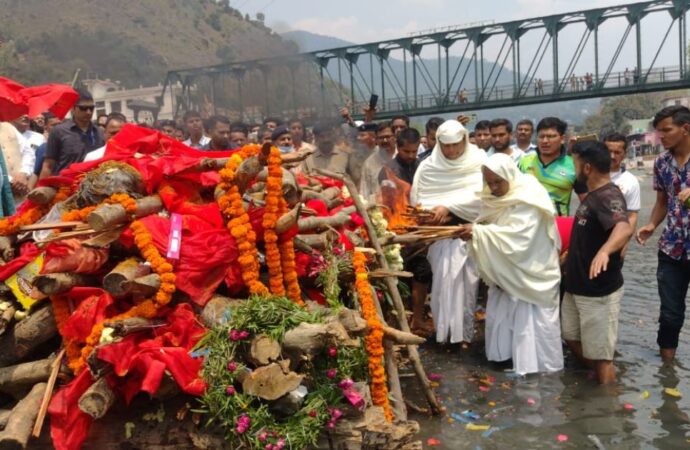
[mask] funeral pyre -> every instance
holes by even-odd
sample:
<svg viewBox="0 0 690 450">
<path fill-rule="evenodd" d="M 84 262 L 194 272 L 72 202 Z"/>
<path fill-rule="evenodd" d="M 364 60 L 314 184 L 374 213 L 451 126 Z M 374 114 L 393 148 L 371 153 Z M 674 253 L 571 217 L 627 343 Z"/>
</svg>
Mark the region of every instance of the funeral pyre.
<svg viewBox="0 0 690 450">
<path fill-rule="evenodd" d="M 0 221 L 0 281 L 0 390 L 15 397 L 0 410 L 0 448 L 25 448 L 32 434 L 39 437 L 45 415 L 49 416 L 52 442 L 56 449 L 77 449 L 90 440 L 89 427 L 121 399 L 128 404 L 138 395 L 155 395 L 162 385 L 175 385 L 180 395 L 198 396 L 202 420 L 221 428 L 228 446 L 272 450 L 316 446 L 325 437 L 336 448 L 422 448 L 413 438 L 418 425 L 407 420 L 393 347 L 404 346 L 433 412 L 440 410 L 415 348 L 424 340 L 410 333 L 397 286 L 396 267 L 390 268 L 385 255 L 395 258 L 396 248 L 383 249 L 377 238 L 386 231 L 375 227 L 350 180 L 337 175 L 308 177 L 289 170 L 307 155 L 299 153 L 281 155 L 277 147 L 249 145 L 236 152 L 198 152 L 154 131 L 128 124 L 109 144 L 102 160 L 72 165 L 58 176 L 42 180 L 14 216 Z M 391 298 L 398 328 L 385 324 L 378 299 L 382 290 Z M 376 277 L 378 292 L 369 282 Z"/>
</svg>

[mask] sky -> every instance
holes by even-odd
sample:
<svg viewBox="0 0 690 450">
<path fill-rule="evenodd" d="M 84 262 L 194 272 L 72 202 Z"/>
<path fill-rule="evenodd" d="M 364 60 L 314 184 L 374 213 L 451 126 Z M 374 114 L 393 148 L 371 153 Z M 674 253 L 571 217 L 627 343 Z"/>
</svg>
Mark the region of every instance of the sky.
<svg viewBox="0 0 690 450">
<path fill-rule="evenodd" d="M 441 27 L 470 25 L 490 21 L 497 23 L 546 15 L 633 3 L 620 0 L 487 0 L 479 1 L 457 0 L 289 0 L 234 0 L 232 6 L 252 16 L 261 11 L 266 17 L 266 24 L 279 33 L 297 29 L 335 37 L 359 44 L 408 36 L 412 33 Z M 665 11 L 648 15 L 643 21 L 643 67 L 650 65 L 670 23 L 670 16 Z M 607 20 L 600 32 L 600 65 L 607 66 L 627 26 L 627 21 L 623 18 Z M 560 64 L 563 71 L 569 62 L 584 31 L 584 25 L 566 27 L 559 37 Z M 655 67 L 677 65 L 678 45 L 678 29 L 674 26 L 655 63 Z M 627 66 L 632 70 L 635 65 L 635 32 L 631 33 L 613 70 L 622 72 Z M 575 72 L 581 74 L 594 71 L 593 42 L 591 37 Z M 503 37 L 494 37 L 485 42 L 485 59 L 491 61 L 498 53 Z M 523 48 L 536 49 L 543 31 L 527 33 L 523 39 Z M 548 78 L 551 71 L 551 53 L 547 52 L 537 75 Z M 458 45 L 451 48 L 451 54 L 462 54 L 462 47 Z M 434 48 L 426 48 L 426 57 L 435 57 Z"/>
</svg>

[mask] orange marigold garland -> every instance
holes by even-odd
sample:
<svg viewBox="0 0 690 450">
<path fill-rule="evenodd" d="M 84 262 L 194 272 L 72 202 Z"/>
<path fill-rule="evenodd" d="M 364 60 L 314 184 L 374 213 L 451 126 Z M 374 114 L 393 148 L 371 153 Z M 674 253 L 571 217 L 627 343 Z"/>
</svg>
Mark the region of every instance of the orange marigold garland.
<svg viewBox="0 0 690 450">
<path fill-rule="evenodd" d="M 355 286 L 364 318 L 368 322 L 369 332 L 365 339 L 365 346 L 368 356 L 368 364 L 371 381 L 370 387 L 373 404 L 383 408 L 388 421 L 392 421 L 393 418 L 388 399 L 388 392 L 385 369 L 383 365 L 383 326 L 378 316 L 368 278 L 366 263 L 366 256 L 360 252 L 354 252 L 352 260 L 356 277 Z"/>
<path fill-rule="evenodd" d="M 266 189 L 265 206 L 263 218 L 264 237 L 266 261 L 269 272 L 269 282 L 271 293 L 282 296 L 285 295 L 285 289 L 283 283 L 283 273 L 281 263 L 281 255 L 278 243 L 278 237 L 275 229 L 280 211 L 280 201 L 282 198 L 282 173 L 280 151 L 275 147 L 271 147 L 270 153 L 268 159 L 268 174 L 266 184 Z"/>
<path fill-rule="evenodd" d="M 64 338 L 64 333 L 63 328 L 71 314 L 71 310 L 68 299 L 63 295 L 56 295 L 50 297 L 53 313 L 59 333 L 63 336 L 63 342 L 65 349 L 67 359 L 70 366 L 75 365 L 81 355 L 81 345 L 76 340 Z"/>
<path fill-rule="evenodd" d="M 305 304 L 302 299 L 301 292 L 296 269 L 294 243 L 293 239 L 287 239 L 280 244 L 280 251 L 283 277 L 287 290 L 287 297 L 295 303 L 301 306 Z M 281 216 L 287 212 L 287 206 L 285 200 L 281 197 L 280 202 L 281 205 L 280 212 Z"/>
<path fill-rule="evenodd" d="M 173 267 L 158 251 L 153 242 L 153 238 L 141 221 L 135 221 L 130 226 L 134 235 L 134 241 L 141 254 L 150 264 L 154 272 L 160 276 L 161 284 L 159 289 L 153 298 L 148 299 L 117 316 L 107 319 L 108 323 L 132 317 L 154 318 L 160 308 L 171 302 L 172 296 L 176 289 L 175 282 L 176 278 L 173 272 Z M 94 325 L 85 345 L 81 351 L 81 357 L 69 365 L 76 374 L 82 370 L 88 357 L 99 342 L 104 327 L 104 321 Z"/>
<path fill-rule="evenodd" d="M 52 201 L 45 205 L 36 205 L 29 208 L 20 214 L 11 217 L 0 219 L 0 236 L 6 236 L 18 232 L 21 227 L 34 224 L 50 211 L 52 206 L 67 199 L 71 193 L 72 189 L 68 186 L 63 186 L 58 189 L 56 194 Z"/>
<path fill-rule="evenodd" d="M 265 295 L 269 292 L 265 285 L 259 281 L 259 269 L 258 254 L 256 246 L 256 235 L 251 226 L 248 214 L 244 209 L 238 186 L 233 183 L 237 170 L 244 159 L 256 154 L 260 151 L 261 147 L 257 145 L 244 146 L 240 151 L 232 155 L 226 164 L 225 168 L 220 170 L 221 182 L 218 187 L 226 191 L 218 200 L 220 210 L 229 219 L 227 227 L 237 244 L 239 254 L 238 261 L 240 265 L 242 277 L 251 294 L 260 295 Z"/>
</svg>

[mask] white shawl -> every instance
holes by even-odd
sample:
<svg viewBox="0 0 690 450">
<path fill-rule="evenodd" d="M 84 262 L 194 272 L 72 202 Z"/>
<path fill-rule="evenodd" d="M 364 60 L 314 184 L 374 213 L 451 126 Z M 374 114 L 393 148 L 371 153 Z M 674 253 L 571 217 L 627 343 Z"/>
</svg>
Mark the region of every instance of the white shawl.
<svg viewBox="0 0 690 450">
<path fill-rule="evenodd" d="M 479 214 L 480 202 L 477 194 L 482 186 L 481 166 L 487 159 L 485 152 L 469 142 L 467 130 L 456 120 L 449 120 L 440 125 L 436 134 L 437 142 L 430 156 L 422 162 L 416 172 L 410 194 L 411 205 L 421 205 L 422 208 L 429 209 L 439 205 L 447 207 L 453 214 L 467 221 L 474 221 Z M 454 160 L 449 160 L 444 156 L 440 147 L 441 143 L 448 144 L 455 143 L 464 141 L 465 150 L 461 156 Z"/>
<path fill-rule="evenodd" d="M 560 269 L 558 255 L 560 248 L 560 239 L 554 220 L 554 207 L 545 188 L 533 176 L 520 173 L 511 157 L 503 154 L 497 154 L 490 157 L 483 166 L 510 183 L 508 193 L 500 197 L 493 196 L 486 184 L 481 192 L 482 208 L 469 243 L 470 251 L 476 262 L 481 276 L 487 283 L 498 286 L 513 297 L 543 307 L 552 307 L 558 305 L 559 299 Z"/>
</svg>

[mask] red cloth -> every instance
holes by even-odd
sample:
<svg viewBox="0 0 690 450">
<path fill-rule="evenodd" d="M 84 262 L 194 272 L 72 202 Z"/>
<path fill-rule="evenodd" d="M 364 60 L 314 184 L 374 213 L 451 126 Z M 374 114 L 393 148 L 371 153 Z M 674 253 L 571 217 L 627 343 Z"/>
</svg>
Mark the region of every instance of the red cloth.
<svg viewBox="0 0 690 450">
<path fill-rule="evenodd" d="M 205 305 L 221 282 L 225 280 L 231 292 L 237 294 L 244 286 L 239 265 L 237 261 L 238 251 L 234 240 L 226 228 L 218 228 L 195 216 L 185 215 L 183 219 L 180 259 L 176 261 L 170 261 L 175 265 L 176 283 L 177 288 L 190 295 L 192 301 L 201 306 Z M 141 219 L 152 236 L 154 244 L 162 255 L 166 255 L 170 230 L 170 220 L 156 215 Z M 131 242 L 131 233 L 129 229 L 123 236 L 123 243 L 127 244 Z"/>
<path fill-rule="evenodd" d="M 67 338 L 76 339 L 83 342 L 89 336 L 94 325 L 118 314 L 121 310 L 117 308 L 113 298 L 108 292 L 100 288 L 80 287 L 75 287 L 68 292 L 58 295 L 67 297 L 71 302 L 75 309 L 69 318 L 65 323 L 62 330 L 63 337 Z M 118 305 L 122 308 L 128 308 L 130 305 Z"/>
<path fill-rule="evenodd" d="M 568 216 L 556 216 L 555 219 L 562 245 L 561 248 L 561 254 L 568 251 L 570 243 L 571 236 L 574 223 L 574 217 Z"/>
<path fill-rule="evenodd" d="M 5 264 L 0 266 L 0 281 L 4 281 L 13 275 L 26 265 L 35 259 L 42 251 L 32 242 L 26 242 L 20 246 L 20 256 Z"/>
<path fill-rule="evenodd" d="M 0 77 L 0 121 L 11 121 L 25 114 L 33 118 L 46 111 L 50 111 L 58 117 L 62 119 L 77 101 L 79 97 L 78 93 L 68 85 L 50 84 L 31 87 L 26 87 L 8 78 Z"/>
<path fill-rule="evenodd" d="M 198 377 L 203 362 L 201 358 L 193 358 L 188 352 L 204 334 L 205 329 L 199 325 L 190 305 L 180 304 L 166 315 L 167 325 L 155 329 L 150 333 L 138 333 L 126 336 L 122 341 L 101 348 L 98 354 L 99 358 L 113 365 L 115 373 L 107 378 L 109 385 L 117 392 L 123 393 L 128 403 L 140 390 L 155 395 L 165 373 L 169 372 L 180 388 L 187 394 L 201 396 L 205 390 L 207 385 Z M 95 380 L 89 370 L 85 370 L 71 382 L 59 390 L 52 398 L 48 411 L 51 417 L 51 436 L 56 450 L 77 450 L 81 448 L 88 434 L 92 419 L 78 408 L 78 401 L 81 396 Z"/>
<path fill-rule="evenodd" d="M 98 352 L 98 358 L 113 365 L 116 376 L 126 378 L 118 380 L 116 388 L 123 393 L 128 404 L 139 391 L 147 392 L 152 395 L 156 393 L 166 371 L 170 373 L 180 388 L 187 394 L 199 396 L 206 390 L 206 384 L 198 377 L 203 363 L 202 358 L 193 358 L 188 352 L 205 333 L 205 329 L 199 325 L 190 304 L 180 304 L 165 317 L 169 325 L 154 329 L 152 339 L 141 333 L 129 335 L 121 341 L 101 348 Z"/>
<path fill-rule="evenodd" d="M 86 438 L 93 419 L 78 407 L 78 401 L 83 394 L 95 382 L 89 370 L 84 370 L 73 380 L 67 385 L 58 390 L 52 398 L 49 405 L 48 412 L 50 419 L 52 443 L 56 450 L 77 450 L 81 448 Z"/>
</svg>

